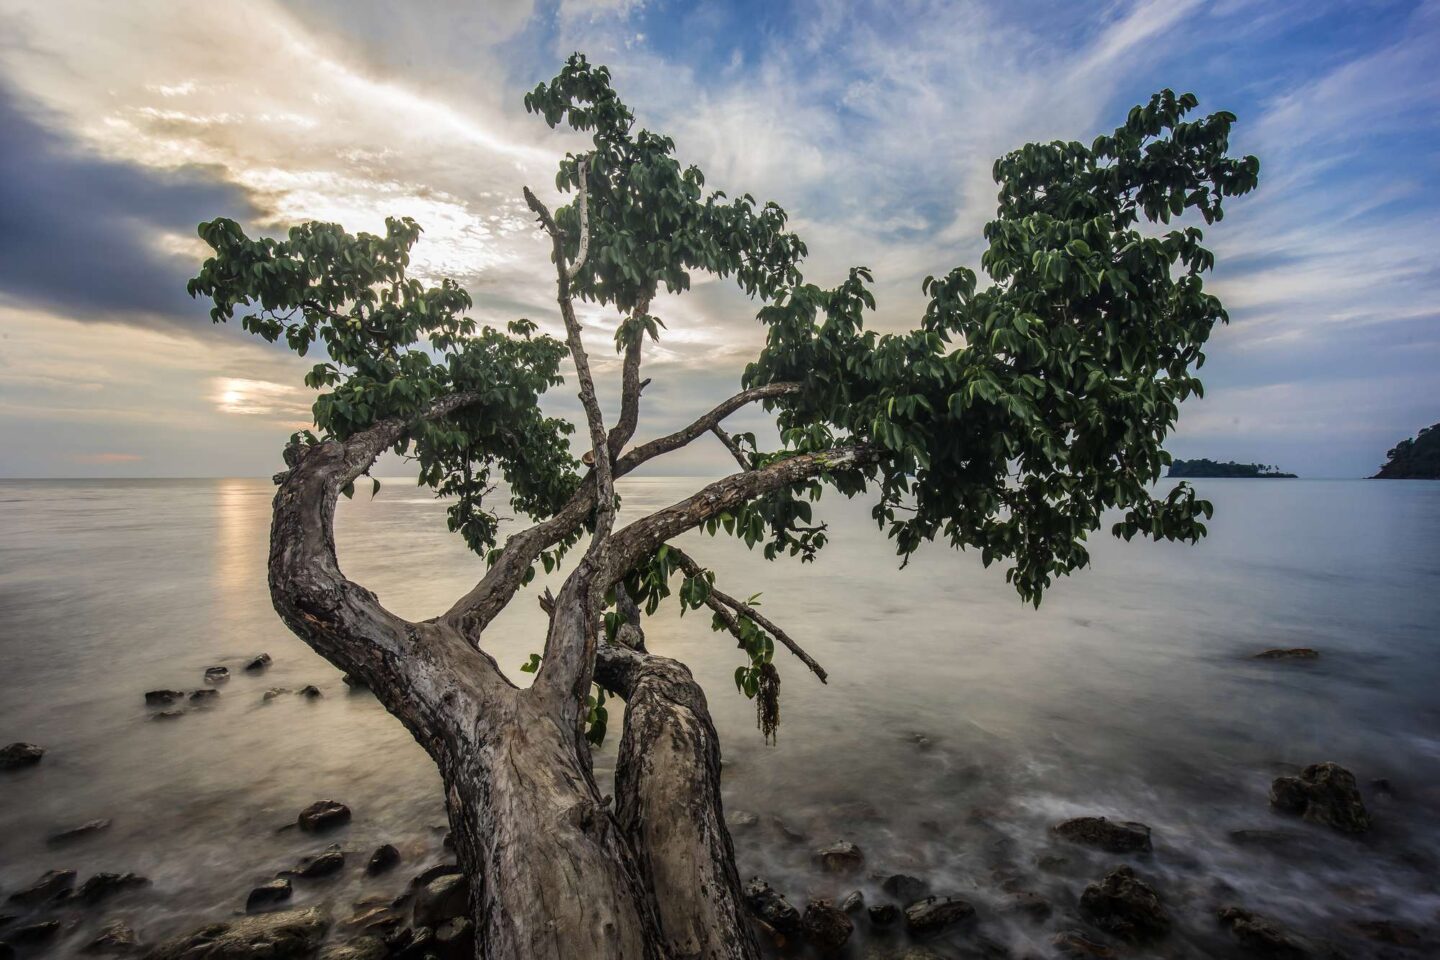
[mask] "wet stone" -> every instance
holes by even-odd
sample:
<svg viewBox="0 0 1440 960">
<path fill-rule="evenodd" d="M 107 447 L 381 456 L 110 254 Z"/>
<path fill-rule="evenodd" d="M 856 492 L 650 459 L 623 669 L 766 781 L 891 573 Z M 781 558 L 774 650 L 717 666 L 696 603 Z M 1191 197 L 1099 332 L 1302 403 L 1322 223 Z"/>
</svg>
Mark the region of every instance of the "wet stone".
<svg viewBox="0 0 1440 960">
<path fill-rule="evenodd" d="M 219 691 L 212 688 L 198 689 L 190 693 L 188 699 L 191 704 L 202 704 L 214 702 L 219 696 Z"/>
<path fill-rule="evenodd" d="M 299 695 L 311 700 L 321 698 L 323 695 L 319 688 L 312 684 L 303 687 L 298 691 Z"/>
<path fill-rule="evenodd" d="M 383 960 L 390 955 L 389 949 L 383 939 L 371 935 L 346 943 L 329 944 L 319 953 L 318 960 Z"/>
<path fill-rule="evenodd" d="M 328 830 L 348 823 L 351 818 L 351 811 L 345 804 L 332 800 L 319 800 L 307 807 L 298 815 L 297 822 L 301 829 L 310 832 Z"/>
<path fill-rule="evenodd" d="M 1118 956 L 1115 950 L 1076 931 L 1063 931 L 1055 935 L 1051 941 L 1061 956 L 1073 960 L 1112 960 Z"/>
<path fill-rule="evenodd" d="M 60 932 L 60 923 L 56 920 L 46 920 L 28 924 L 8 930 L 6 934 L 6 939 L 10 944 L 27 946 L 47 943 L 55 938 Z"/>
<path fill-rule="evenodd" d="M 746 883 L 743 893 L 746 904 L 752 914 L 782 933 L 793 933 L 799 931 L 801 918 L 800 912 L 762 878 L 754 877 Z"/>
<path fill-rule="evenodd" d="M 53 846 L 57 846 L 76 841 L 108 829 L 113 822 L 107 818 L 100 818 L 91 820 L 77 826 L 51 834 L 47 839 L 47 843 Z"/>
<path fill-rule="evenodd" d="M 145 703 L 149 706 L 163 706 L 172 704 L 184 698 L 185 692 L 176 690 L 161 689 L 149 691 L 144 694 Z"/>
<path fill-rule="evenodd" d="M 864 865 L 864 855 L 858 846 L 852 842 L 841 841 L 819 849 L 816 853 L 816 858 L 826 871 L 832 873 L 853 873 L 859 871 Z"/>
<path fill-rule="evenodd" d="M 862 891 L 856 890 L 844 897 L 839 904 L 839 908 L 844 912 L 848 914 L 855 913 L 865 908 L 865 899 Z"/>
<path fill-rule="evenodd" d="M 114 920 L 105 924 L 96 936 L 83 948 L 84 952 L 94 954 L 117 953 L 127 953 L 137 950 L 140 945 L 134 929 L 121 920 Z"/>
<path fill-rule="evenodd" d="M 95 903 L 120 893 L 149 886 L 150 882 L 147 878 L 131 873 L 100 872 L 89 877 L 74 891 L 74 897 L 86 903 Z"/>
<path fill-rule="evenodd" d="M 293 888 L 289 879 L 283 878 L 277 878 L 259 886 L 253 889 L 247 897 L 245 908 L 247 913 L 254 913 L 266 911 L 290 900 L 293 894 Z"/>
<path fill-rule="evenodd" d="M 884 892 L 902 903 L 911 903 L 924 897 L 930 893 L 930 885 L 927 881 L 913 876 L 902 874 L 894 874 L 886 877 L 882 880 L 881 887 Z"/>
<path fill-rule="evenodd" d="M 1218 918 L 1221 924 L 1228 929 L 1237 943 L 1252 955 L 1277 960 L 1303 960 L 1311 955 L 1309 950 L 1304 947 L 1300 938 L 1277 922 L 1237 906 L 1227 906 L 1218 911 Z"/>
<path fill-rule="evenodd" d="M 474 925 L 468 917 L 454 917 L 438 925 L 434 932 L 434 951 L 439 960 L 470 960 L 475 956 L 474 939 Z"/>
<path fill-rule="evenodd" d="M 887 927 L 892 926 L 900 920 L 901 916 L 900 908 L 893 903 L 870 905 L 866 910 L 872 924 L 878 927 Z"/>
<path fill-rule="evenodd" d="M 0 770 L 12 770 L 32 766 L 39 763 L 44 756 L 45 750 L 36 744 L 23 742 L 13 742 L 0 749 Z"/>
<path fill-rule="evenodd" d="M 1070 842 L 1111 853 L 1134 853 L 1152 850 L 1150 827 L 1142 823 L 1130 821 L 1111 821 L 1104 817 L 1091 816 L 1068 819 L 1052 827 L 1052 832 Z"/>
<path fill-rule="evenodd" d="M 329 920 L 319 908 L 312 908 L 255 915 L 207 925 L 187 934 L 167 940 L 148 955 L 147 960 L 252 960 L 263 957 L 267 960 L 293 960 L 313 956 L 329 926 Z"/>
<path fill-rule="evenodd" d="M 1086 886 L 1080 900 L 1080 913 L 1099 928 L 1129 942 L 1142 943 L 1159 939 L 1169 932 L 1170 920 L 1157 893 L 1128 866 L 1122 866 L 1113 870 L 1101 880 Z"/>
<path fill-rule="evenodd" d="M 218 685 L 227 682 L 230 678 L 230 673 L 227 667 L 220 666 L 213 666 L 207 668 L 204 672 L 204 683 L 211 685 Z"/>
<path fill-rule="evenodd" d="M 853 923 L 845 912 L 836 907 L 832 901 L 827 899 L 815 899 L 808 902 L 802 920 L 802 927 L 806 940 L 822 951 L 834 951 L 844 946 L 853 932 Z"/>
<path fill-rule="evenodd" d="M 1270 803 L 1277 809 L 1287 813 L 1297 814 L 1307 821 L 1323 825 L 1344 833 L 1362 833 L 1369 829 L 1370 819 L 1354 777 L 1348 770 L 1333 762 L 1323 762 L 1307 767 L 1299 776 L 1275 778 L 1270 791 Z"/>
<path fill-rule="evenodd" d="M 366 874 L 373 876 L 388 871 L 397 865 L 400 861 L 400 853 L 396 847 L 388 843 L 380 846 L 372 854 L 366 866 Z"/>
<path fill-rule="evenodd" d="M 412 912 L 412 921 L 417 927 L 422 926 L 437 928 L 445 921 L 466 915 L 468 910 L 470 888 L 465 876 L 451 873 L 437 877 L 416 889 Z"/>
<path fill-rule="evenodd" d="M 909 905 L 904 912 L 907 929 L 915 936 L 928 936 L 937 934 L 955 925 L 968 922 L 975 917 L 975 909 L 969 902 L 959 898 L 930 896 Z"/>
<path fill-rule="evenodd" d="M 288 875 L 305 879 L 316 879 L 332 875 L 343 868 L 345 860 L 344 854 L 339 844 L 332 844 L 319 854 L 303 858 L 294 870 L 287 871 Z"/>
<path fill-rule="evenodd" d="M 263 671 L 271 665 L 272 659 L 270 655 L 262 652 L 253 658 L 245 665 L 244 670 L 251 673 L 258 673 Z"/>
<path fill-rule="evenodd" d="M 1311 648 L 1301 647 L 1294 648 L 1274 648 L 1255 654 L 1251 659 L 1275 661 L 1314 660 L 1320 657 L 1319 652 Z"/>
<path fill-rule="evenodd" d="M 10 902 L 26 905 L 36 905 L 55 899 L 68 893 L 74 886 L 77 876 L 75 870 L 50 870 L 28 886 L 14 892 L 8 898 Z"/>
</svg>

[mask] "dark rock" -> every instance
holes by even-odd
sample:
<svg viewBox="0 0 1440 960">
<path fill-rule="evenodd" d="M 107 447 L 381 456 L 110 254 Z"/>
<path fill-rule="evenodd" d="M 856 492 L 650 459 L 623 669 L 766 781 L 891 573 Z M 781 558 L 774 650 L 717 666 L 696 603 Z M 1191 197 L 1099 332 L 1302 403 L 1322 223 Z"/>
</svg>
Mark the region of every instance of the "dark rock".
<svg viewBox="0 0 1440 960">
<path fill-rule="evenodd" d="M 828 873 L 853 873 L 858 871 L 864 866 L 864 855 L 856 844 L 849 842 L 838 842 L 820 849 L 816 853 L 816 858 Z"/>
<path fill-rule="evenodd" d="M 901 917 L 900 908 L 893 903 L 871 905 L 866 909 L 872 924 L 879 927 L 886 927 L 894 925 Z"/>
<path fill-rule="evenodd" d="M 387 942 L 392 957 L 402 960 L 434 960 L 436 946 L 433 928 L 427 927 L 409 928 L 407 927 Z"/>
<path fill-rule="evenodd" d="M 198 689 L 190 693 L 188 699 L 193 704 L 201 704 L 214 701 L 219 695 L 219 691 L 212 688 L 207 688 L 203 689 Z"/>
<path fill-rule="evenodd" d="M 442 876 L 451 875 L 457 875 L 463 872 L 457 863 L 441 863 L 428 868 L 411 880 L 411 888 L 418 888 Z"/>
<path fill-rule="evenodd" d="M 135 931 L 123 921 L 113 920 L 103 926 L 96 937 L 82 949 L 87 953 L 127 953 L 138 949 L 140 944 Z"/>
<path fill-rule="evenodd" d="M 303 858 L 293 870 L 285 871 L 285 875 L 308 879 L 316 879 L 331 875 L 343 868 L 345 860 L 344 854 L 339 844 L 332 844 L 319 854 Z"/>
<path fill-rule="evenodd" d="M 366 936 L 350 942 L 327 945 L 320 953 L 317 960 L 384 960 L 389 954 L 389 950 L 384 940 L 378 937 Z"/>
<path fill-rule="evenodd" d="M 62 845 L 108 829 L 112 825 L 112 820 L 103 818 L 88 821 L 78 826 L 54 833 L 47 838 L 47 843 L 51 845 Z"/>
<path fill-rule="evenodd" d="M 1081 845 L 1112 853 L 1132 853 L 1152 850 L 1150 827 L 1142 823 L 1127 821 L 1111 821 L 1104 817 L 1079 817 L 1066 820 L 1052 827 L 1052 832 L 1063 839 Z"/>
<path fill-rule="evenodd" d="M 895 874 L 885 877 L 882 881 L 881 886 L 882 890 L 902 903 L 911 903 L 924 897 L 930 893 L 930 884 L 925 880 L 905 874 Z"/>
<path fill-rule="evenodd" d="M 807 904 L 802 920 L 802 926 L 805 937 L 813 945 L 823 951 L 834 951 L 844 946 L 853 932 L 853 923 L 845 912 L 836 907 L 832 901 L 827 899 L 812 899 Z"/>
<path fill-rule="evenodd" d="M 1257 956 L 1279 960 L 1302 960 L 1312 954 L 1304 947 L 1301 940 L 1277 922 L 1237 906 L 1228 906 L 1219 910 L 1218 917 L 1234 938 L 1247 952 Z"/>
<path fill-rule="evenodd" d="M 213 666 L 207 668 L 204 673 L 204 683 L 211 685 L 218 685 L 227 682 L 230 678 L 230 673 L 227 667 L 220 666 Z"/>
<path fill-rule="evenodd" d="M 926 936 L 936 934 L 952 926 L 972 920 L 975 915 L 975 909 L 969 902 L 959 898 L 930 896 L 909 905 L 904 912 L 907 929 L 915 936 Z"/>
<path fill-rule="evenodd" d="M 1370 819 L 1353 776 L 1348 770 L 1331 761 L 1308 766 L 1298 777 L 1281 777 L 1274 780 L 1270 793 L 1270 803 L 1279 810 L 1300 815 L 1307 821 L 1324 825 L 1344 833 L 1362 833 L 1370 827 Z"/>
<path fill-rule="evenodd" d="M 184 710 L 173 709 L 156 712 L 152 715 L 151 720 L 168 720 L 180 717 L 184 715 Z"/>
<path fill-rule="evenodd" d="M 272 659 L 269 654 L 262 652 L 256 656 L 245 665 L 244 670 L 251 673 L 258 673 L 263 671 L 271 665 Z"/>
<path fill-rule="evenodd" d="M 150 882 L 147 878 L 131 873 L 100 872 L 89 877 L 73 892 L 75 898 L 87 903 L 95 903 L 122 892 L 149 886 Z"/>
<path fill-rule="evenodd" d="M 1389 920 L 1365 920 L 1352 922 L 1350 926 L 1366 938 L 1379 943 L 1395 946 L 1407 947 L 1417 945 L 1421 939 L 1421 934 L 1412 928 Z"/>
<path fill-rule="evenodd" d="M 293 692 L 290 688 L 284 688 L 276 687 L 268 689 L 263 695 L 263 700 L 267 702 L 280 696 L 287 695 Z"/>
<path fill-rule="evenodd" d="M 164 706 L 172 704 L 186 696 L 183 691 L 161 689 L 149 691 L 144 694 L 145 704 L 151 706 Z"/>
<path fill-rule="evenodd" d="M 412 909 L 412 921 L 415 926 L 437 928 L 445 921 L 467 915 L 470 889 L 466 878 L 459 874 L 444 874 L 417 888 Z"/>
<path fill-rule="evenodd" d="M 439 960 L 471 960 L 475 955 L 474 940 L 475 936 L 473 922 L 467 917 L 454 917 L 438 925 L 434 932 L 434 951 Z"/>
<path fill-rule="evenodd" d="M 323 697 L 322 693 L 316 685 L 311 684 L 303 687 L 298 691 L 299 695 L 311 700 Z"/>
<path fill-rule="evenodd" d="M 404 916 L 397 912 L 393 904 L 375 904 L 360 910 L 347 921 L 346 925 L 364 930 L 371 934 L 382 935 L 393 933 L 405 924 Z"/>
<path fill-rule="evenodd" d="M 60 922 L 55 920 L 47 920 L 32 923 L 9 930 L 6 937 L 8 943 L 16 945 L 34 945 L 47 943 L 55 938 L 60 931 Z"/>
<path fill-rule="evenodd" d="M 1080 912 L 1099 928 L 1127 941 L 1137 943 L 1150 941 L 1164 936 L 1170 930 L 1170 921 L 1157 893 L 1126 865 L 1112 870 L 1103 880 L 1087 885 L 1080 899 Z"/>
<path fill-rule="evenodd" d="M 351 811 L 345 804 L 332 800 L 320 800 L 307 807 L 298 815 L 297 822 L 301 829 L 310 832 L 328 830 L 348 823 L 351 818 Z"/>
<path fill-rule="evenodd" d="M 1101 943 L 1092 940 L 1077 931 L 1062 931 L 1053 937 L 1051 943 L 1055 946 L 1062 956 L 1076 960 L 1112 960 L 1118 955 L 1113 949 Z"/>
<path fill-rule="evenodd" d="M 848 914 L 857 912 L 865 908 L 865 899 L 862 891 L 857 890 L 852 892 L 842 899 L 839 906 L 842 911 Z"/>
<path fill-rule="evenodd" d="M 1252 659 L 1263 660 L 1312 660 L 1320 658 L 1320 654 L 1315 649 L 1301 647 L 1295 648 L 1273 648 L 1254 655 Z"/>
<path fill-rule="evenodd" d="M 1006 913 L 1023 915 L 1037 922 L 1047 920 L 1053 912 L 1052 904 L 1043 896 L 1033 891 L 1025 890 L 1016 890 L 1010 892 L 1003 909 Z"/>
<path fill-rule="evenodd" d="M 765 881 L 756 876 L 747 882 L 743 892 L 746 905 L 754 915 L 781 933 L 790 934 L 798 932 L 801 926 L 801 916 L 799 911 Z"/>
<path fill-rule="evenodd" d="M 1053 855 L 1041 855 L 1034 860 L 1037 868 L 1049 873 L 1056 873 L 1063 872 L 1069 867 L 1071 862 L 1068 857 Z"/>
<path fill-rule="evenodd" d="M 254 960 L 262 957 L 268 960 L 296 960 L 314 955 L 329 926 L 329 920 L 319 908 L 312 908 L 255 915 L 205 926 L 191 933 L 167 940 L 148 956 L 146 960 Z"/>
<path fill-rule="evenodd" d="M 278 878 L 254 888 L 247 897 L 245 908 L 247 913 L 254 913 L 266 911 L 290 900 L 293 894 L 293 888 L 290 880 L 285 878 Z"/>
<path fill-rule="evenodd" d="M 45 752 L 40 746 L 31 743 L 19 742 L 14 742 L 0 749 L 0 770 L 9 770 L 32 766 L 39 763 Z"/>
<path fill-rule="evenodd" d="M 373 876 L 390 870 L 400 862 L 400 854 L 396 847 L 388 843 L 380 846 L 372 854 L 366 866 L 366 873 Z"/>
<path fill-rule="evenodd" d="M 68 893 L 74 886 L 77 876 L 75 870 L 50 870 L 30 885 L 9 895 L 9 901 L 27 905 L 34 905 L 50 901 Z"/>
</svg>

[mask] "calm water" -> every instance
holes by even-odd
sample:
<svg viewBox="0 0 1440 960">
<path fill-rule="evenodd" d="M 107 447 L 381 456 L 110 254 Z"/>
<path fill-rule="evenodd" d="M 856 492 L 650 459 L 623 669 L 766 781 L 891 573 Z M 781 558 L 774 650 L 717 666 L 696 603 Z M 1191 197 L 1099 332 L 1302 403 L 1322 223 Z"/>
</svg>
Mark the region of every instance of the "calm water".
<svg viewBox="0 0 1440 960">
<path fill-rule="evenodd" d="M 706 687 L 725 743 L 727 811 L 757 814 L 759 823 L 735 830 L 743 875 L 763 874 L 794 900 L 860 887 L 877 900 L 876 880 L 833 882 L 811 866 L 813 847 L 842 838 L 865 849 L 868 873 L 912 872 L 981 906 L 979 935 L 1045 957 L 1054 930 L 1072 928 L 1078 891 L 1121 858 L 1055 846 L 1046 828 L 1061 817 L 1093 813 L 1150 823 L 1157 850 L 1134 862 L 1172 904 L 1179 930 L 1151 956 L 1228 956 L 1213 919 L 1215 905 L 1239 902 L 1366 955 L 1346 931 L 1354 919 L 1392 918 L 1424 928 L 1437 922 L 1440 790 L 1440 483 L 1343 481 L 1200 481 L 1218 509 L 1211 537 L 1197 548 L 1096 539 L 1093 567 L 1055 588 L 1039 612 L 1021 605 L 997 569 L 985 571 L 975 558 L 934 547 L 901 572 L 860 502 L 828 506 L 834 541 L 815 565 L 753 561 L 733 542 L 686 538 L 732 594 L 764 591 L 763 606 L 832 672 L 827 687 L 784 658 L 779 744 L 766 747 L 730 677 L 739 653 L 699 615 L 662 614 L 648 626 L 651 649 L 686 660 Z M 315 798 L 345 800 L 356 817 L 338 836 L 353 859 L 338 879 L 296 883 L 296 903 L 332 902 L 341 918 L 363 896 L 396 894 L 415 871 L 442 858 L 443 809 L 437 777 L 423 753 L 368 694 L 349 692 L 336 671 L 288 633 L 272 612 L 263 579 L 271 486 L 265 481 L 0 481 L 0 741 L 33 740 L 49 750 L 41 766 L 0 776 L 0 890 L 10 892 L 50 867 L 140 872 L 154 885 L 82 915 L 54 952 L 72 952 L 104 918 L 126 917 L 148 941 L 236 911 L 249 889 L 322 844 L 282 827 Z M 338 536 L 343 567 L 403 616 L 436 615 L 477 578 L 481 567 L 444 528 L 442 507 L 399 480 L 373 500 L 342 504 Z M 1274 775 L 1328 758 L 1352 768 L 1365 788 L 1377 829 L 1357 842 L 1272 815 L 1265 794 Z M 540 647 L 542 613 L 526 596 L 493 626 L 486 646 L 511 669 Z M 152 721 L 141 694 L 158 687 L 193 689 L 215 663 L 233 670 L 214 707 Z M 1000 882 L 1015 877 L 1056 905 L 1054 917 L 1036 925 L 1002 915 Z M 695 481 L 647 478 L 624 484 L 626 512 L 671 502 Z M 1278 853 L 1235 845 L 1229 831 L 1249 828 L 1302 830 L 1302 849 Z M 365 879 L 359 865 L 376 844 L 399 845 L 407 866 L 384 878 Z M 114 818 L 110 830 L 61 849 L 46 846 L 47 834 L 96 817 Z M 1255 663 L 1247 656 L 1268 647 L 1304 645 L 1323 651 L 1314 664 Z M 321 688 L 323 699 L 261 698 L 269 687 Z M 238 669 L 261 650 L 275 665 L 258 678 Z M 938 945 L 963 957 L 976 934 Z M 1394 782 L 1393 798 L 1368 787 L 1381 776 Z M 613 761 L 614 740 L 596 758 L 602 772 Z M 1035 863 L 1050 854 L 1068 858 L 1045 871 Z"/>
</svg>

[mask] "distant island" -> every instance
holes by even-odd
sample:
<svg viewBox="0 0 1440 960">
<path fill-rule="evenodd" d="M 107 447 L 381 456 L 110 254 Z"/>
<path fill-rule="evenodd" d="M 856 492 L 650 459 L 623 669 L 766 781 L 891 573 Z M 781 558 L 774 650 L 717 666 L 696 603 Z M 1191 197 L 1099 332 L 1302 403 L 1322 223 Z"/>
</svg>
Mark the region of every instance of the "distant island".
<svg viewBox="0 0 1440 960">
<path fill-rule="evenodd" d="M 1167 477 L 1186 478 L 1297 478 L 1296 474 L 1282 472 L 1275 466 L 1255 463 L 1243 464 L 1231 461 L 1219 462 L 1204 458 L 1189 460 L 1175 460 L 1168 469 Z"/>
<path fill-rule="evenodd" d="M 1440 479 L 1440 422 L 1420 430 L 1417 437 L 1403 440 L 1387 453 L 1388 461 L 1373 478 L 1378 479 Z"/>
</svg>

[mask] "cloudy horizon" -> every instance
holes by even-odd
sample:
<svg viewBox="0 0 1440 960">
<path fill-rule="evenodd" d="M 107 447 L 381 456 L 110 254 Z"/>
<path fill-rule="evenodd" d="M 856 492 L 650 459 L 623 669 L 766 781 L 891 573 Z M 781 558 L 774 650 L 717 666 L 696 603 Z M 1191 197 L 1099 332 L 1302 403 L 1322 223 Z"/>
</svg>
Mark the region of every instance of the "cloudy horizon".
<svg viewBox="0 0 1440 960">
<path fill-rule="evenodd" d="M 471 291 L 482 324 L 527 317 L 558 333 L 548 246 L 524 208 L 523 185 L 552 198 L 555 162 L 584 142 L 524 113 L 522 93 L 552 76 L 574 49 L 612 68 L 618 90 L 647 128 L 673 135 L 681 161 L 700 165 L 712 187 L 779 201 L 810 248 L 806 277 L 825 286 L 859 263 L 875 269 L 879 330 L 911 328 L 923 312 L 920 280 L 960 264 L 977 267 L 994 201 L 993 158 L 1030 140 L 1093 138 L 1162 86 L 1197 93 L 1203 110 L 1238 114 L 1233 150 L 1262 158 L 1260 190 L 1227 206 L 1227 220 L 1206 231 L 1219 263 L 1210 287 L 1227 303 L 1232 324 L 1215 332 L 1204 371 L 1206 399 L 1187 401 L 1169 449 L 1175 456 L 1269 462 L 1309 477 L 1373 474 L 1392 445 L 1440 418 L 1440 273 L 1433 262 L 1440 232 L 1440 2 L 1282 3 L 1253 0 L 1122 0 L 1100 3 L 673 3 L 633 0 L 408 4 L 397 14 L 376 3 L 265 0 L 241 5 L 0 1 L 0 476 L 264 476 L 276 470 L 285 436 L 308 424 L 307 362 L 210 320 L 183 288 L 206 254 L 194 225 L 219 215 L 237 218 L 252 232 L 276 233 L 309 218 L 375 232 L 388 214 L 415 217 L 425 230 L 413 266 L 424 278 L 455 277 Z M 762 341 L 754 304 L 724 282 L 699 282 L 688 296 L 657 299 L 666 334 L 647 355 L 647 389 L 638 439 L 670 429 L 729 394 Z M 612 312 L 581 309 L 600 376 L 614 375 Z M 716 443 L 662 465 L 664 472 L 722 473 L 729 455 Z M 569 382 L 546 401 L 557 414 L 577 411 Z"/>
</svg>

